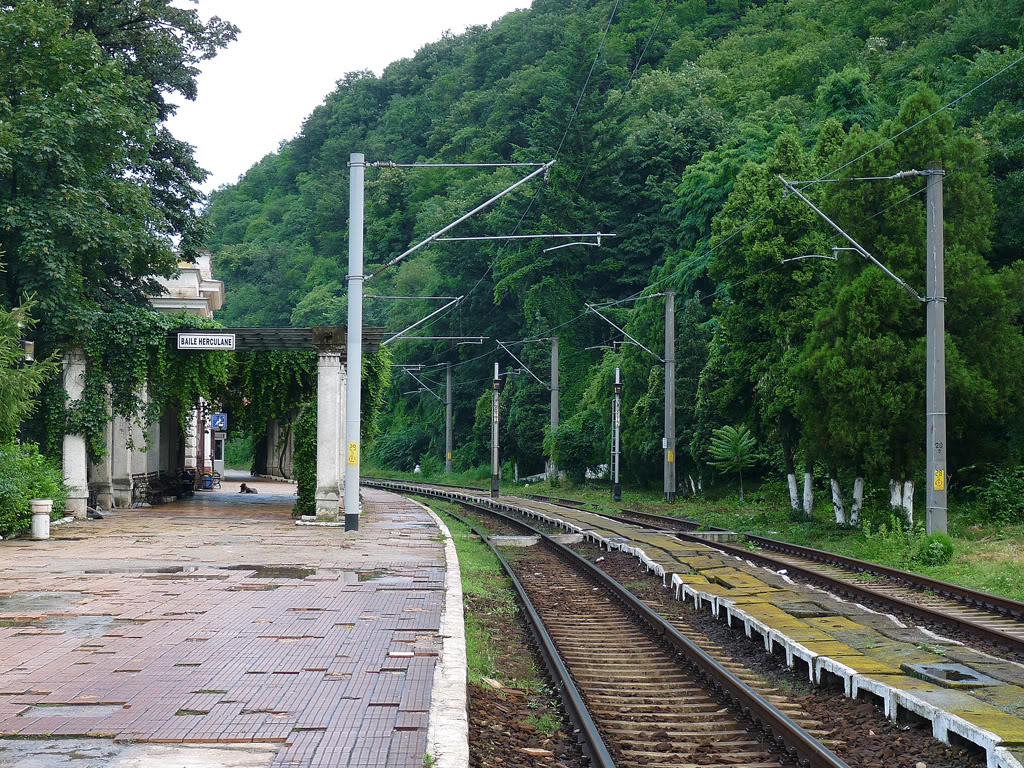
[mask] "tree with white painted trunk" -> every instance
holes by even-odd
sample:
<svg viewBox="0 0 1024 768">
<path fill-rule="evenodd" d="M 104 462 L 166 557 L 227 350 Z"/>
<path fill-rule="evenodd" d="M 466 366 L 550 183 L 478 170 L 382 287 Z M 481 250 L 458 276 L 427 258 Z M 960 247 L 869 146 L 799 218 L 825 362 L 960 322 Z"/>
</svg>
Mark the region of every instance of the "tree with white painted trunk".
<svg viewBox="0 0 1024 768">
<path fill-rule="evenodd" d="M 818 309 L 795 373 L 801 390 L 797 410 L 803 424 L 806 444 L 829 465 L 836 522 L 857 523 L 867 481 L 890 485 L 890 503 L 909 526 L 913 521 L 914 478 L 924 468 L 925 402 L 925 314 L 922 303 L 909 295 L 881 270 L 850 252 L 840 252 L 835 266 L 820 275 L 828 283 L 832 298 Z M 1005 434 L 1007 414 L 1016 414 L 1021 397 L 1023 342 L 1019 320 L 1020 299 L 1012 293 L 1021 280 L 1017 270 L 994 272 L 985 259 L 994 214 L 979 142 L 955 131 L 944 112 L 908 133 L 901 133 L 935 111 L 940 101 L 924 88 L 906 100 L 898 117 L 871 133 L 852 128 L 828 165 L 846 165 L 843 177 L 878 177 L 939 162 L 959 170 L 946 178 L 946 360 L 949 457 L 977 456 L 994 434 Z M 813 192 L 815 203 L 904 281 L 922 290 L 925 284 L 926 210 L 921 179 L 915 178 L 830 184 Z M 848 507 L 841 483 L 853 481 L 853 505 Z M 882 150 L 867 151 L 891 138 Z"/>
<path fill-rule="evenodd" d="M 812 178 L 825 172 L 820 159 L 832 150 L 807 151 L 796 131 L 782 131 L 764 163 L 747 165 L 738 176 L 727 203 L 715 222 L 715 233 L 722 237 L 721 246 L 708 271 L 713 278 L 729 284 L 728 300 L 715 307 L 720 311 L 709 363 L 702 375 L 701 385 L 714 409 L 702 418 L 722 421 L 744 421 L 762 445 L 779 448 L 793 514 L 810 514 L 811 493 L 805 508 L 798 485 L 795 456 L 801 443 L 803 428 L 797 410 L 800 390 L 794 374 L 817 310 L 829 297 L 818 272 L 802 261 L 780 266 L 783 260 L 800 255 L 826 252 L 827 239 L 814 216 L 780 204 L 784 194 L 772 180 L 776 173 L 793 173 L 802 178 Z M 822 147 L 831 147 L 831 136 L 842 134 L 838 123 L 823 133 Z M 755 225 L 745 226 L 751 217 L 756 217 Z"/>
</svg>

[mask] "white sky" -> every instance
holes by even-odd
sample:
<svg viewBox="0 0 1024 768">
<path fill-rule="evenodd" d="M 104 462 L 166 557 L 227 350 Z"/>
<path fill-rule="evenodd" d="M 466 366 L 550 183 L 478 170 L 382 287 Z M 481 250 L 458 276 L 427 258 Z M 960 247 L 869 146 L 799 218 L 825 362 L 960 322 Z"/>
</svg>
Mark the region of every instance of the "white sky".
<svg viewBox="0 0 1024 768">
<path fill-rule="evenodd" d="M 203 20 L 216 15 L 240 27 L 238 39 L 214 59 L 204 63 L 196 102 L 184 101 L 167 125 L 175 136 L 196 146 L 198 163 L 212 174 L 202 188 L 207 192 L 225 183 L 232 183 L 252 165 L 299 132 L 302 122 L 347 72 L 369 69 L 379 75 L 390 62 L 411 56 L 425 44 L 438 40 L 446 29 L 458 34 L 471 25 L 492 23 L 511 10 L 530 6 L 528 0 L 199 0 L 198 8 Z"/>
</svg>

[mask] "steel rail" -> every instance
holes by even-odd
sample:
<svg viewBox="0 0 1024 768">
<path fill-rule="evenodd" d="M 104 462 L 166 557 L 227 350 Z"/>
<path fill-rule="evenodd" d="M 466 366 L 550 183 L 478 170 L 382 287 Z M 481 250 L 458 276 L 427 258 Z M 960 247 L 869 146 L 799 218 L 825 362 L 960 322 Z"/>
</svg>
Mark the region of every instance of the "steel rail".
<svg viewBox="0 0 1024 768">
<path fill-rule="evenodd" d="M 576 686 L 540 616 L 512 568 L 490 540 L 470 522 L 450 512 L 445 512 L 463 524 L 489 546 L 512 583 L 526 612 L 529 626 L 548 671 L 558 690 L 564 707 L 573 725 L 582 737 L 579 741 L 584 752 L 591 760 L 590 765 L 596 768 L 615 768 L 615 762 L 597 727 L 581 694 Z"/>
<path fill-rule="evenodd" d="M 880 575 L 914 588 L 926 589 L 971 605 L 1016 618 L 1024 618 L 1024 603 L 1010 599 L 895 568 L 876 564 L 806 546 L 793 544 L 747 533 L 745 537 L 762 548 L 794 555 L 829 565 L 837 565 L 844 569 Z"/>
<path fill-rule="evenodd" d="M 474 507 L 529 530 L 553 550 L 607 588 L 654 632 L 685 658 L 688 664 L 720 690 L 756 723 L 812 768 L 849 768 L 846 763 L 787 716 L 681 633 L 620 583 L 595 565 L 541 531 L 518 518 L 503 514 L 502 510 L 513 511 L 516 506 L 481 498 L 459 498 L 463 494 L 432 488 L 409 483 L 390 481 L 363 481 L 368 485 L 382 489 L 423 495 L 459 503 L 470 508 Z"/>
</svg>

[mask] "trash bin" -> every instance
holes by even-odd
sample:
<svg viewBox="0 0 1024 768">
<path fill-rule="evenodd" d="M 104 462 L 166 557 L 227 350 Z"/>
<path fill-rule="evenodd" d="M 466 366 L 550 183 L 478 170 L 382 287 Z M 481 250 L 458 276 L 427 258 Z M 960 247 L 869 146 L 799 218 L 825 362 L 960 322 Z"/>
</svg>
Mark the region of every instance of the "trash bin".
<svg viewBox="0 0 1024 768">
<path fill-rule="evenodd" d="M 52 511 L 53 501 L 49 499 L 31 499 L 29 503 L 32 515 L 31 532 L 31 539 L 40 540 L 48 539 L 50 535 L 50 516 Z"/>
</svg>

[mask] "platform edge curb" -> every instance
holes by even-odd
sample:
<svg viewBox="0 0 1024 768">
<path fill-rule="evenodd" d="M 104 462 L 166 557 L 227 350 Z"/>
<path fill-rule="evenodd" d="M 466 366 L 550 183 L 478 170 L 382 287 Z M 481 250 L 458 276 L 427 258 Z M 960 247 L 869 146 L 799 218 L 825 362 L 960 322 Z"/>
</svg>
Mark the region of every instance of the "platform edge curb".
<svg viewBox="0 0 1024 768">
<path fill-rule="evenodd" d="M 446 569 L 445 601 L 439 625 L 442 642 L 442 652 L 434 673 L 428 722 L 427 751 L 433 758 L 434 768 L 464 768 L 469 765 L 468 702 L 467 680 L 468 676 L 461 573 L 454 541 L 446 524 L 426 505 L 410 499 L 428 513 L 440 530 L 444 538 Z"/>
</svg>

